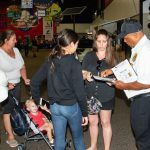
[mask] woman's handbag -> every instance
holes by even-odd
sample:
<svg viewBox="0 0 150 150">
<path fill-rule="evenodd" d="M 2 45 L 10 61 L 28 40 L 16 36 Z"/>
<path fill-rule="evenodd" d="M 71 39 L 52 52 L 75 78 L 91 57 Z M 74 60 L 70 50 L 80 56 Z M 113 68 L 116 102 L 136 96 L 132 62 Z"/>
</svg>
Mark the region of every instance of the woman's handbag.
<svg viewBox="0 0 150 150">
<path fill-rule="evenodd" d="M 28 125 L 25 112 L 23 111 L 18 103 L 17 99 L 14 97 L 13 98 L 15 101 L 16 105 L 12 112 L 10 114 L 10 118 L 12 127 L 14 131 L 17 135 L 21 135 L 25 134 L 26 130 L 27 132 L 28 126 Z"/>
<path fill-rule="evenodd" d="M 88 113 L 91 114 L 95 114 L 99 113 L 102 106 L 101 102 L 96 98 L 92 96 L 91 98 L 87 100 Z"/>
</svg>

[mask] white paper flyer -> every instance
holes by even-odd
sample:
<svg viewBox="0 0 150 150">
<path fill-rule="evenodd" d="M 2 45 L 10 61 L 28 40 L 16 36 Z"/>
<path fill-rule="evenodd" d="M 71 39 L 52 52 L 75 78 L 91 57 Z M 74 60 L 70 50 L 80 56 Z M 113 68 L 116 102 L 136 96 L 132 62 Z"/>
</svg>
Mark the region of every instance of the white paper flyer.
<svg viewBox="0 0 150 150">
<path fill-rule="evenodd" d="M 137 76 L 134 70 L 127 59 L 123 61 L 114 67 L 113 66 L 112 70 L 117 79 L 122 81 L 126 83 L 133 82 L 137 80 Z M 129 98 L 133 97 L 134 92 L 133 94 L 132 90 L 124 90 L 125 94 L 126 94 L 127 98 Z"/>
</svg>

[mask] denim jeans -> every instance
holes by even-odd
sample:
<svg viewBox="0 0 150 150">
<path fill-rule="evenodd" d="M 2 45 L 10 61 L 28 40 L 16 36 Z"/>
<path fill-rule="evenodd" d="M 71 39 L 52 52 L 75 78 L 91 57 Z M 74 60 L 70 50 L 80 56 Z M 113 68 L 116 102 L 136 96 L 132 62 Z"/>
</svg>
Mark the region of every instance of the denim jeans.
<svg viewBox="0 0 150 150">
<path fill-rule="evenodd" d="M 54 149 L 57 150 L 64 150 L 66 146 L 66 136 L 65 138 L 66 133 L 67 123 L 68 123 L 71 130 L 72 135 L 73 139 L 73 142 L 76 150 L 85 150 L 85 147 L 83 139 L 83 132 L 81 124 L 82 122 L 82 116 L 80 108 L 78 104 L 77 103 L 73 105 L 69 106 L 65 106 L 54 103 L 53 105 L 50 105 L 50 109 L 52 116 L 52 120 L 54 128 L 55 141 L 55 145 Z"/>
</svg>

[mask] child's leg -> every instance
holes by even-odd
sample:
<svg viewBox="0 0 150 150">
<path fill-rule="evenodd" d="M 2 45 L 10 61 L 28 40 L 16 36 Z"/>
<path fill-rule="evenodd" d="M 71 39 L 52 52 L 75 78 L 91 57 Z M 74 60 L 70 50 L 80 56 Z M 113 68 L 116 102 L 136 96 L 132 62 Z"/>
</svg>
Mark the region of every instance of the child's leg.
<svg viewBox="0 0 150 150">
<path fill-rule="evenodd" d="M 51 123 L 47 123 L 47 122 L 39 129 L 41 130 L 45 130 L 47 132 L 47 136 L 50 142 L 53 141 L 52 130 L 53 130 L 52 125 Z"/>
</svg>

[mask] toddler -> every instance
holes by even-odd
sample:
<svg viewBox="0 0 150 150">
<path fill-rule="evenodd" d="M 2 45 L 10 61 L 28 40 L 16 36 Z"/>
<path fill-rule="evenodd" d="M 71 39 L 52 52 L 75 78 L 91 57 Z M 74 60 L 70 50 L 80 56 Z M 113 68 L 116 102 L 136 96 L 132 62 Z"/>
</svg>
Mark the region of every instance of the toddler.
<svg viewBox="0 0 150 150">
<path fill-rule="evenodd" d="M 53 126 L 52 125 L 47 119 L 44 115 L 38 108 L 38 107 L 33 99 L 28 99 L 30 100 L 27 100 L 25 104 L 26 106 L 27 111 L 29 111 L 29 114 L 30 116 L 37 125 L 38 123 L 38 127 L 40 131 L 45 131 L 47 132 L 47 136 L 51 145 L 55 144 L 54 143 L 54 139 L 52 137 Z M 41 108 L 47 111 L 48 111 L 50 110 L 46 109 L 48 107 L 43 107 Z"/>
</svg>

